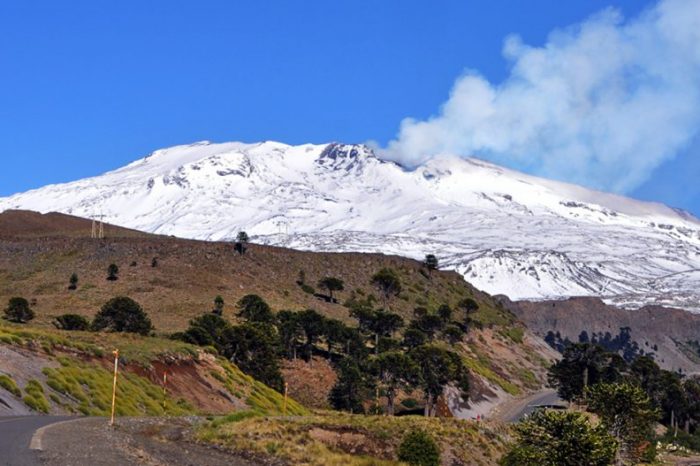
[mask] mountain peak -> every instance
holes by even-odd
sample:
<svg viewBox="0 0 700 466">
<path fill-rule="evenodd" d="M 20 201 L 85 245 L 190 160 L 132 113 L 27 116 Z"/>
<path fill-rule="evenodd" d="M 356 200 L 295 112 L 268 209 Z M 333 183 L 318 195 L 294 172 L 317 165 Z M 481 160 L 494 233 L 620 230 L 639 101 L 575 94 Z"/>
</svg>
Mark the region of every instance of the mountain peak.
<svg viewBox="0 0 700 466">
<path fill-rule="evenodd" d="M 19 208 L 45 212 L 53 211 L 87 217 L 101 211 L 110 223 L 148 232 L 211 240 L 227 239 L 244 229 L 259 242 L 302 249 L 330 251 L 381 252 L 421 259 L 427 254 L 437 254 L 442 267 L 459 271 L 478 288 L 507 295 L 513 299 L 561 297 L 572 295 L 602 296 L 621 304 L 667 304 L 700 310 L 700 265 L 700 223 L 693 217 L 658 204 L 648 203 L 531 176 L 476 159 L 437 157 L 410 171 L 378 158 L 368 145 L 337 143 L 292 146 L 273 141 L 251 144 L 237 142 L 213 143 L 205 141 L 162 149 L 123 168 L 93 178 L 52 186 L 0 199 L 0 211 Z"/>
<path fill-rule="evenodd" d="M 372 149 L 366 145 L 362 144 L 346 144 L 334 142 L 328 144 L 318 156 L 316 163 L 325 167 L 337 170 L 342 169 L 349 171 L 363 166 L 369 159 L 379 161 Z"/>
</svg>

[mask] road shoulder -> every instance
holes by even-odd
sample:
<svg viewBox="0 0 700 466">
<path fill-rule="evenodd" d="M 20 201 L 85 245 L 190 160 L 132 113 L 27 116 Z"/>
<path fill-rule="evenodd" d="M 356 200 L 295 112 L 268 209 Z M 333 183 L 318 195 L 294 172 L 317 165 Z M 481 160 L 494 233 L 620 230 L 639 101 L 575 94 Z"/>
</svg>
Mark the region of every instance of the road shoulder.
<svg viewBox="0 0 700 466">
<path fill-rule="evenodd" d="M 70 422 L 49 426 L 43 433 L 42 443 L 43 449 L 40 453 L 42 464 L 50 465 L 81 466 L 87 464 L 99 466 L 150 465 L 182 466 L 196 464 L 202 466 L 251 466 L 257 464 L 269 464 L 264 460 L 248 458 L 244 455 L 221 450 L 191 442 L 192 420 L 187 418 L 120 418 L 114 427 L 110 427 L 106 418 L 84 418 Z"/>
</svg>

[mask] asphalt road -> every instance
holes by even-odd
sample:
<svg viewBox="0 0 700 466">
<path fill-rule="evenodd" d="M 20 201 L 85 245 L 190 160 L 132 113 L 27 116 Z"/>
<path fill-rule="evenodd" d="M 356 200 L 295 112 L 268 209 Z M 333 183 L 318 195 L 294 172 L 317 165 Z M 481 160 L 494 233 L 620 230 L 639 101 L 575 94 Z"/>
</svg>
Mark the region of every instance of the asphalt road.
<svg viewBox="0 0 700 466">
<path fill-rule="evenodd" d="M 533 412 L 538 406 L 545 405 L 561 405 L 565 407 L 566 403 L 562 401 L 554 390 L 547 389 L 536 393 L 521 399 L 511 400 L 498 407 L 497 412 L 494 413 L 494 418 L 506 422 L 517 422 L 525 416 Z"/>
<path fill-rule="evenodd" d="M 529 403 L 521 408 L 510 420 L 511 422 L 515 422 L 532 413 L 538 406 L 547 405 L 557 405 L 566 406 L 566 404 L 558 395 L 554 390 L 550 392 L 545 392 L 534 398 L 529 400 Z"/>
<path fill-rule="evenodd" d="M 0 466 L 37 466 L 41 464 L 39 460 L 38 452 L 30 449 L 30 442 L 36 430 L 42 427 L 71 418 L 63 416 L 15 416 L 13 417 L 0 417 Z"/>
</svg>

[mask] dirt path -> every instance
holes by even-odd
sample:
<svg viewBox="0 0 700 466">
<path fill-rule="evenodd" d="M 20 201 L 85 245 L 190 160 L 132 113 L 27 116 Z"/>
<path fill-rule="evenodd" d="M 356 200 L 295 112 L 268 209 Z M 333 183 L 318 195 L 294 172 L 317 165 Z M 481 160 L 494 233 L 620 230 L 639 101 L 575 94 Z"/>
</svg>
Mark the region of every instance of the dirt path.
<svg viewBox="0 0 700 466">
<path fill-rule="evenodd" d="M 194 443 L 191 438 L 193 420 L 185 418 L 127 418 L 119 419 L 114 428 L 110 428 L 105 418 L 85 418 L 51 427 L 44 432 L 42 443 L 43 449 L 39 456 L 44 465 L 79 466 L 88 465 L 103 466 L 145 465 L 154 466 L 245 466 L 279 464 L 270 462 L 265 458 L 254 458 L 249 455 L 237 454 Z"/>
</svg>

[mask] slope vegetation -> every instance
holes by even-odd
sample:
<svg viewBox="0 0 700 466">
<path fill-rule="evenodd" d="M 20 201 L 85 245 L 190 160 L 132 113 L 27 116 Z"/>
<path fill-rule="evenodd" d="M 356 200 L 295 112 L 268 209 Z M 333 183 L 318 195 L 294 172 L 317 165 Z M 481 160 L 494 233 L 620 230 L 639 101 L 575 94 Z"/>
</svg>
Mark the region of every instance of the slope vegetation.
<svg viewBox="0 0 700 466">
<path fill-rule="evenodd" d="M 30 301 L 37 316 L 31 325 L 49 331 L 53 318 L 64 313 L 79 313 L 90 319 L 106 301 L 117 295 L 127 295 L 140 303 L 152 319 L 157 334 L 162 335 L 184 330 L 191 318 L 212 311 L 214 296 L 221 295 L 225 299 L 224 316 L 235 321 L 234 303 L 243 296 L 252 293 L 259 294 L 276 310 L 313 308 L 325 315 L 355 324 L 343 302 L 351 298 L 364 299 L 377 292 L 371 285 L 371 276 L 383 268 L 392 268 L 399 274 L 403 291 L 390 302 L 391 310 L 410 319 L 416 306 L 434 309 L 444 303 L 454 306 L 463 298 L 472 298 L 480 305 L 473 317 L 475 328 L 458 347 L 473 375 L 469 406 L 450 405 L 448 411 L 463 417 L 484 413 L 497 400 L 535 390 L 543 384 L 546 365 L 554 356 L 542 341 L 529 333 L 517 319 L 490 296 L 475 289 L 454 272 L 426 272 L 421 263 L 405 258 L 375 254 L 343 253 L 314 253 L 250 244 L 245 254 L 238 254 L 231 243 L 197 241 L 125 231 L 106 225 L 106 239 L 90 239 L 91 222 L 73 217 L 9 211 L 0 215 L 0 302 L 5 303 L 12 296 L 23 296 Z M 335 276 L 344 279 L 345 289 L 336 294 L 337 303 L 309 292 L 322 277 Z M 30 224 L 42 224 L 41 228 L 18 231 L 16 217 L 33 219 Z M 107 280 L 107 268 L 111 263 L 119 266 L 118 280 Z M 72 272 L 80 277 L 75 291 L 67 289 Z M 326 398 L 327 393 L 312 393 L 306 397 Z M 284 374 L 292 381 L 298 378 L 288 371 Z M 304 287 L 300 286 L 300 271 L 304 278 Z M 64 234 L 70 224 L 70 234 Z"/>
</svg>

